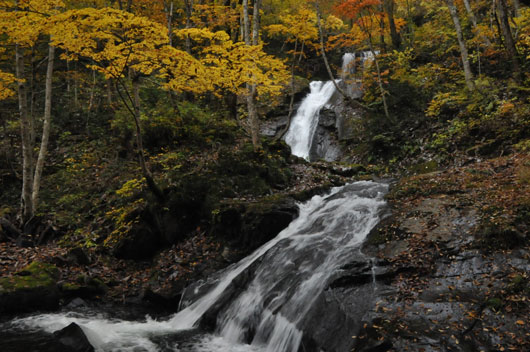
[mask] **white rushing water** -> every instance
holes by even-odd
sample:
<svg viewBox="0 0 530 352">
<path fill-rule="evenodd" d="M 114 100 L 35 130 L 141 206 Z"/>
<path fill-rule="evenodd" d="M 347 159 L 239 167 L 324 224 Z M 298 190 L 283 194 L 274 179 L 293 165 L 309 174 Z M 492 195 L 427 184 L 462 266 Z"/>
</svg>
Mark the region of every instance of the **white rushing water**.
<svg viewBox="0 0 530 352">
<path fill-rule="evenodd" d="M 310 93 L 302 100 L 301 104 L 292 120 L 288 131 L 285 136 L 285 141 L 291 148 L 292 154 L 305 159 L 309 161 L 311 149 L 314 137 L 319 121 L 320 113 L 321 109 L 325 107 L 336 92 L 335 86 L 331 80 L 326 82 L 318 81 L 312 81 L 310 84 Z M 351 98 L 360 98 L 362 94 L 362 75 L 365 68 L 374 60 L 374 55 L 369 51 L 357 53 L 347 53 L 343 55 L 341 68 L 339 75 L 341 79 L 336 81 L 337 84 L 341 84 L 344 92 Z M 357 66 L 359 70 L 360 75 L 357 75 Z"/>
<path fill-rule="evenodd" d="M 285 141 L 291 148 L 291 153 L 299 157 L 309 160 L 309 155 L 314 134 L 318 125 L 320 110 L 325 106 L 336 91 L 335 87 L 332 81 L 325 82 L 319 81 L 314 81 L 310 83 L 310 93 L 305 97 L 297 111 L 296 115 L 292 119 L 290 127 L 285 137 Z"/>
<path fill-rule="evenodd" d="M 73 322 L 81 326 L 97 351 L 135 351 L 256 352 L 297 352 L 302 338 L 300 323 L 311 308 L 314 301 L 327 285 L 332 274 L 358 253 L 359 246 L 379 220 L 379 215 L 385 204 L 383 198 L 388 185 L 363 181 L 333 189 L 328 196 L 316 196 L 300 206 L 300 215 L 275 238 L 244 259 L 225 270 L 210 291 L 180 312 L 165 320 L 126 321 L 100 316 L 89 316 L 76 313 L 39 315 L 16 320 L 13 325 L 26 328 L 41 329 L 51 332 L 61 329 Z M 167 344 L 162 349 L 156 342 L 156 337 L 194 328 L 205 313 L 216 304 L 232 282 L 246 270 L 252 269 L 252 278 L 233 300 L 220 310 L 217 316 L 217 326 L 214 334 L 203 335 L 191 342 Z"/>
</svg>

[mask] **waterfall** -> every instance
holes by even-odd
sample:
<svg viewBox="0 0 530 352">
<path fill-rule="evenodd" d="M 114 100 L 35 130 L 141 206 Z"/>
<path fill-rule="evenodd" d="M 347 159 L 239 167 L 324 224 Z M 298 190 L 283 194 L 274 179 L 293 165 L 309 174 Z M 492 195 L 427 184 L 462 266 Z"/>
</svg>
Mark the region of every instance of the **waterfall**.
<svg viewBox="0 0 530 352">
<path fill-rule="evenodd" d="M 285 137 L 286 143 L 291 146 L 291 153 L 302 158 L 309 160 L 309 154 L 314 134 L 318 124 L 320 111 L 328 102 L 335 92 L 335 87 L 332 81 L 325 82 L 319 81 L 314 81 L 310 83 L 310 92 L 302 102 L 296 114 L 292 119 L 290 128 Z"/>
<path fill-rule="evenodd" d="M 329 283 L 332 275 L 356 255 L 363 240 L 379 220 L 379 216 L 385 204 L 383 197 L 388 187 L 384 184 L 366 181 L 361 181 L 341 187 L 334 188 L 329 195 L 313 197 L 310 201 L 300 205 L 300 215 L 274 239 L 264 245 L 247 257 L 220 273 L 210 291 L 183 310 L 162 322 L 150 319 L 139 322 L 125 321 L 107 317 L 76 313 L 39 315 L 16 320 L 12 324 L 19 327 L 42 329 L 51 333 L 73 322 L 80 324 L 97 351 L 142 351 L 247 352 L 251 351 L 270 352 L 297 352 L 303 336 L 303 322 L 314 302 Z M 164 335 L 171 336 L 181 331 L 195 328 L 203 316 L 214 306 L 218 310 L 215 334 L 198 333 L 193 339 L 165 342 L 162 350 L 157 343 Z M 236 290 L 229 292 L 231 284 L 246 271 L 248 279 Z M 225 302 L 220 298 L 228 292 L 232 298 L 230 302 Z"/>
<path fill-rule="evenodd" d="M 285 141 L 291 148 L 292 154 L 305 159 L 309 161 L 311 148 L 313 143 L 315 132 L 318 126 L 321 109 L 327 105 L 334 94 L 336 90 L 335 86 L 332 81 L 323 82 L 321 81 L 314 81 L 310 83 L 310 92 L 302 101 L 300 106 L 292 119 L 290 127 L 285 137 Z M 339 73 L 340 80 L 335 81 L 342 86 L 344 91 L 351 98 L 360 98 L 362 94 L 362 75 L 365 68 L 374 60 L 374 55 L 369 51 L 357 53 L 347 53 L 343 55 L 341 69 Z M 357 67 L 361 69 L 357 73 Z"/>
</svg>

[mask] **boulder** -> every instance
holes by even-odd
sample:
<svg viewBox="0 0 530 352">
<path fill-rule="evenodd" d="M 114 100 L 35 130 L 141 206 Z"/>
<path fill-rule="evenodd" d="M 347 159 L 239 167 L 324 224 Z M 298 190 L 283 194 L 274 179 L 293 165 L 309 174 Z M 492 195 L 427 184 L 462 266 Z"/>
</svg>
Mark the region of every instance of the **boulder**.
<svg viewBox="0 0 530 352">
<path fill-rule="evenodd" d="M 67 255 L 67 260 L 73 263 L 73 264 L 82 265 L 86 265 L 90 264 L 90 260 L 85 252 L 82 248 L 78 247 L 77 247 L 70 250 Z"/>
<path fill-rule="evenodd" d="M 89 342 L 87 337 L 80 326 L 75 323 L 71 323 L 71 324 L 64 328 L 53 333 L 54 336 L 58 341 L 61 345 L 63 345 L 68 352 L 94 352 L 94 348 Z"/>
<path fill-rule="evenodd" d="M 33 262 L 21 271 L 14 275 L 0 279 L 0 313 L 12 313 L 29 312 L 37 310 L 52 310 L 59 307 L 60 293 L 57 284 L 59 277 L 59 271 L 54 265 L 40 262 Z"/>
<path fill-rule="evenodd" d="M 298 209 L 294 200 L 288 197 L 267 197 L 263 199 L 252 202 L 246 201 L 236 201 L 224 204 L 216 213 L 213 220 L 213 224 L 211 232 L 216 236 L 222 236 L 238 247 L 244 247 L 247 251 L 252 251 L 276 236 L 280 232 L 289 225 L 289 223 L 297 217 L 298 213 Z"/>
</svg>

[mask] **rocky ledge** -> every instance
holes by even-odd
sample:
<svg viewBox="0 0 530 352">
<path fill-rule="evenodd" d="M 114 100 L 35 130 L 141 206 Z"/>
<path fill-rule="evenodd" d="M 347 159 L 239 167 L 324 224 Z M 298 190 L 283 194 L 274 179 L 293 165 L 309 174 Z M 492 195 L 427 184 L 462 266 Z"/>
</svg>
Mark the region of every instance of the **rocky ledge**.
<svg viewBox="0 0 530 352">
<path fill-rule="evenodd" d="M 388 197 L 392 212 L 369 236 L 361 253 L 352 253 L 352 262 L 344 267 L 318 300 L 308 320 L 304 343 L 306 351 L 313 350 L 307 346 L 324 346 L 331 351 L 471 351 L 525 351 L 530 349 L 529 319 L 530 311 L 530 286 L 528 280 L 530 252 L 528 235 L 530 215 L 530 158 L 526 155 L 515 155 L 472 164 L 464 167 L 402 179 L 394 187 Z"/>
</svg>

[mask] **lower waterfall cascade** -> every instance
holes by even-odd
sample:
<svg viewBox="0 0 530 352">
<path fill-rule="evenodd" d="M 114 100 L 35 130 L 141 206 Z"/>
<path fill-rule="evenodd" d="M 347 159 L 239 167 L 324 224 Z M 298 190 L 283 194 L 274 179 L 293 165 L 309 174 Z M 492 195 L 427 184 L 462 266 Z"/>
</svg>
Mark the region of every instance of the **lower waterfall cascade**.
<svg viewBox="0 0 530 352">
<path fill-rule="evenodd" d="M 11 329 L 42 330 L 50 333 L 63 328 L 73 322 L 81 326 L 91 344 L 100 352 L 115 351 L 183 351 L 196 352 L 231 351 L 298 352 L 303 335 L 303 320 L 310 310 L 315 299 L 328 286 L 331 276 L 356 255 L 361 256 L 360 246 L 367 235 L 378 222 L 386 204 L 383 198 L 389 188 L 387 184 L 368 181 L 361 181 L 332 189 L 328 195 L 314 197 L 307 202 L 299 205 L 299 217 L 273 239 L 239 262 L 232 265 L 211 278 L 206 292 L 193 302 L 184 302 L 185 309 L 166 319 L 158 320 L 147 317 L 142 321 L 130 321 L 117 319 L 104 314 L 73 312 L 36 315 L 17 319 L 10 322 Z M 196 330 L 204 316 L 215 307 L 216 323 L 214 332 L 200 331 L 166 341 L 163 337 Z M 229 301 L 221 299 L 231 284 L 242 275 L 248 275 L 248 280 Z"/>
</svg>

